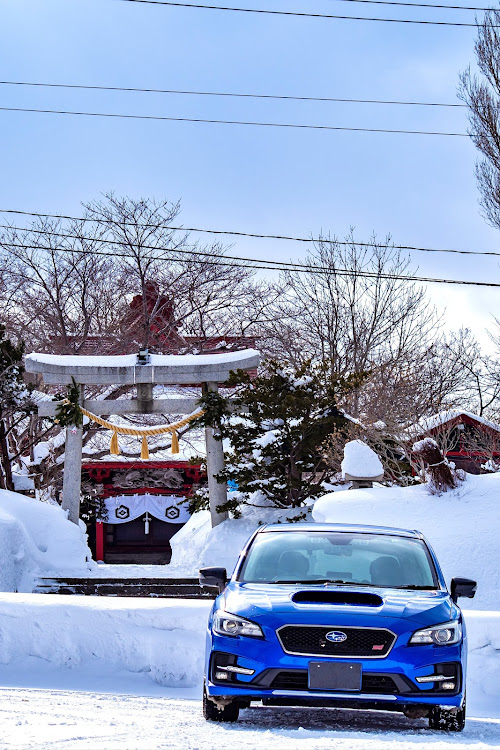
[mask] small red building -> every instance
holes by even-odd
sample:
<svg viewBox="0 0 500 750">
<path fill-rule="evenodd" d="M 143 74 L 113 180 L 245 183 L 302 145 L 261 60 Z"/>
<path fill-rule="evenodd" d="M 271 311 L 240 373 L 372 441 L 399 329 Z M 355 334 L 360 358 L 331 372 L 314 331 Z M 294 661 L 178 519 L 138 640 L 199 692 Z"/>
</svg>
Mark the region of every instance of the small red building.
<svg viewBox="0 0 500 750">
<path fill-rule="evenodd" d="M 481 474 L 481 467 L 491 461 L 500 464 L 500 425 L 468 411 L 453 409 L 434 415 L 423 420 L 415 430 L 415 440 L 419 440 L 427 436 L 435 438 L 447 458 L 455 464 L 456 468 L 462 469 L 471 474 Z"/>
<path fill-rule="evenodd" d="M 82 465 L 82 488 L 103 501 L 106 513 L 105 520 L 96 520 L 95 539 L 96 560 L 111 563 L 167 564 L 170 560 L 171 554 L 170 539 L 188 519 L 190 514 L 186 500 L 203 481 L 203 475 L 200 466 L 185 461 L 165 460 L 132 461 L 106 460 L 93 461 L 87 460 Z"/>
</svg>

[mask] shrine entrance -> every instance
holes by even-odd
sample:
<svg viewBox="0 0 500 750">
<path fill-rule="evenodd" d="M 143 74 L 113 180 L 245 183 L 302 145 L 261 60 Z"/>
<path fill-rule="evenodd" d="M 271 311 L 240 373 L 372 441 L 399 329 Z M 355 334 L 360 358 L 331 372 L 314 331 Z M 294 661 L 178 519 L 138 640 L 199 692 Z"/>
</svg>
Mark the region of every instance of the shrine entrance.
<svg viewBox="0 0 500 750">
<path fill-rule="evenodd" d="M 171 555 L 170 539 L 190 517 L 187 499 L 206 479 L 201 467 L 184 461 L 167 460 L 127 461 L 85 461 L 82 465 L 82 491 L 100 499 L 104 517 L 96 520 L 94 529 L 89 529 L 90 543 L 94 559 L 108 563 L 127 564 L 169 564 Z"/>
<path fill-rule="evenodd" d="M 172 552 L 169 540 L 182 528 L 183 523 L 169 523 L 151 516 L 147 512 L 143 517 L 124 523 L 113 524 L 109 523 L 103 523 L 103 553 L 97 559 L 110 564 L 166 564 L 170 562 Z"/>
<path fill-rule="evenodd" d="M 93 356 L 53 355 L 34 353 L 27 355 L 25 364 L 27 372 L 40 374 L 46 384 L 69 385 L 73 382 L 78 394 L 76 409 L 113 432 L 110 448 L 113 455 L 118 453 L 118 434 L 142 436 L 141 459 L 138 463 L 141 470 L 153 470 L 147 447 L 147 435 L 170 432 L 172 436 L 172 453 L 178 452 L 177 431 L 203 412 L 199 405 L 199 397 L 185 396 L 153 399 L 153 386 L 161 385 L 189 386 L 191 391 L 198 386 L 203 393 L 217 392 L 219 384 L 227 382 L 233 370 L 256 371 L 260 358 L 259 351 L 248 349 L 208 355 L 152 355 L 146 350 L 134 355 Z M 157 549 L 151 550 L 151 555 L 168 556 L 169 540 L 187 518 L 173 517 L 172 506 L 188 514 L 186 506 L 178 503 L 187 495 L 182 478 L 179 485 L 169 487 L 167 479 L 152 488 L 141 485 L 140 494 L 135 487 L 125 488 L 115 485 L 113 492 L 102 494 L 107 506 L 108 519 L 100 531 L 103 557 L 107 543 L 109 555 L 130 555 L 133 548 L 138 552 L 142 536 L 157 540 Z M 74 423 L 66 426 L 62 505 L 72 522 L 79 524 L 82 470 L 82 427 Z M 222 442 L 217 436 L 218 424 L 205 425 L 206 470 L 212 526 L 219 525 L 228 515 L 219 509 L 227 502 L 227 486 L 217 478 L 224 469 L 224 456 Z M 102 419 L 100 415 L 139 414 L 188 414 L 185 418 L 170 425 L 134 429 L 126 428 Z M 85 386 L 122 386 L 136 392 L 134 399 L 85 399 Z M 39 406 L 39 416 L 55 416 L 60 405 L 68 402 L 42 401 Z M 116 505 L 118 495 L 127 497 Z M 134 503 L 130 503 L 130 495 L 136 495 Z M 131 524 L 135 525 L 120 529 L 115 527 Z"/>
</svg>

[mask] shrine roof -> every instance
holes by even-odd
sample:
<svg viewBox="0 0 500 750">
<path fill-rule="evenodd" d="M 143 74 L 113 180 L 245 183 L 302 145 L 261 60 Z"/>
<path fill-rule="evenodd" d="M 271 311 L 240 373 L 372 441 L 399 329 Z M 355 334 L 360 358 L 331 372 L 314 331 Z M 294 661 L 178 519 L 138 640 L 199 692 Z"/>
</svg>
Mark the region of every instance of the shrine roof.
<svg viewBox="0 0 500 750">
<path fill-rule="evenodd" d="M 138 383 L 187 384 L 207 382 L 223 383 L 228 379 L 231 371 L 239 369 L 250 370 L 256 369 L 260 361 L 260 353 L 254 349 L 206 354 L 161 355 L 150 354 L 147 364 L 139 364 L 137 354 L 121 355 L 93 355 L 89 356 L 71 355 L 55 355 L 40 353 L 32 353 L 26 356 L 26 372 L 41 374 L 46 384 L 70 384 L 73 377 L 77 383 L 98 385 L 112 384 L 133 385 Z"/>
</svg>

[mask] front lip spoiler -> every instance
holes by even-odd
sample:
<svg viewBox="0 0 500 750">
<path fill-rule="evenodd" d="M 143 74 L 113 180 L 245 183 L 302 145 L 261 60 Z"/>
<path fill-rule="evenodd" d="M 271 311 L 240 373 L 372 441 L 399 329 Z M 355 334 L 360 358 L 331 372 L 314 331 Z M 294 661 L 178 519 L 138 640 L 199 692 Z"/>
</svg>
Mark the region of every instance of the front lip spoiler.
<svg viewBox="0 0 500 750">
<path fill-rule="evenodd" d="M 374 701 L 378 700 L 389 701 L 396 701 L 397 699 L 395 695 L 380 694 L 346 693 L 330 692 L 279 690 L 272 690 L 270 695 L 285 697 L 326 698 L 339 698 L 345 700 L 357 700 L 361 699 Z"/>
</svg>

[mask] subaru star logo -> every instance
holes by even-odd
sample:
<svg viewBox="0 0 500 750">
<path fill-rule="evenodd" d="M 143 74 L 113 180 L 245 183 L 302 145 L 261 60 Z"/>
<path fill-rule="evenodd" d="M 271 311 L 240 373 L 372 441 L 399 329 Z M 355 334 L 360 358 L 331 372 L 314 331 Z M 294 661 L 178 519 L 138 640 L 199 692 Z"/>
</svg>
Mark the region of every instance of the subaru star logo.
<svg viewBox="0 0 500 750">
<path fill-rule="evenodd" d="M 331 631 L 327 633 L 326 633 L 325 637 L 328 641 L 336 643 L 344 642 L 347 638 L 347 636 L 344 632 L 340 631 Z"/>
</svg>

